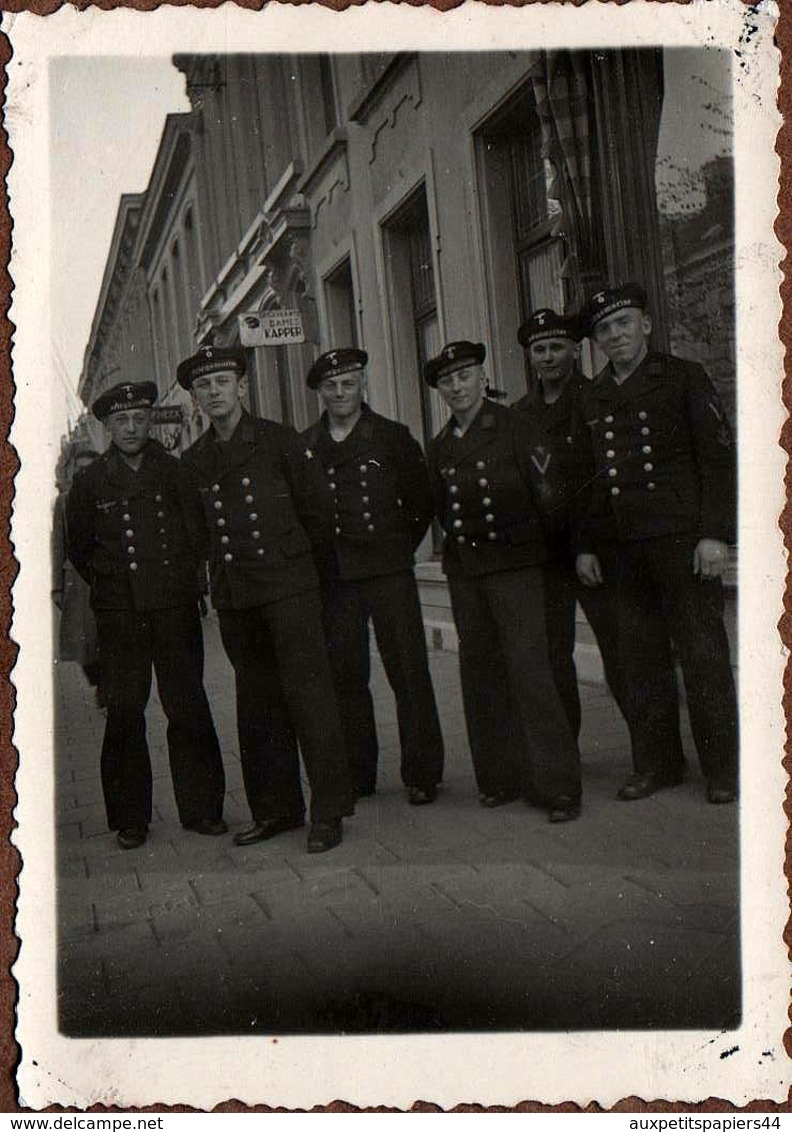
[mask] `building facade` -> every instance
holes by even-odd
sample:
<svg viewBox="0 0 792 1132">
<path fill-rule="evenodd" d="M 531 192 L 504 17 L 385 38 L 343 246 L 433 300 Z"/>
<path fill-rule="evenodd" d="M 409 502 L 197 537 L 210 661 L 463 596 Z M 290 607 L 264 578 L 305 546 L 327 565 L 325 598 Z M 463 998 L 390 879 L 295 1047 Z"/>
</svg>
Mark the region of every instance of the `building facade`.
<svg viewBox="0 0 792 1132">
<path fill-rule="evenodd" d="M 368 398 L 374 409 L 405 422 L 424 444 L 446 420 L 441 402 L 422 380 L 422 363 L 446 341 L 462 337 L 486 342 L 489 384 L 511 401 L 523 395 L 529 378 L 515 332 L 528 311 L 539 305 L 576 310 L 590 291 L 606 280 L 639 280 L 650 296 L 656 345 L 704 362 L 730 406 L 734 404 L 733 198 L 730 136 L 723 136 L 694 193 L 683 191 L 678 211 L 666 182 L 676 167 L 672 111 L 681 111 L 691 144 L 712 145 L 708 116 L 713 81 L 728 89 L 730 64 L 722 52 L 639 50 L 598 51 L 175 56 L 174 65 L 184 74 L 192 111 L 168 117 L 148 190 L 123 200 L 79 391 L 87 402 L 118 374 L 157 378 L 165 418 L 158 427 L 169 448 L 179 452 L 205 426 L 175 383 L 176 362 L 204 341 L 239 345 L 241 319 L 298 310 L 303 337 L 249 349 L 251 410 L 303 428 L 317 415 L 317 398 L 305 388 L 304 376 L 317 354 L 333 346 L 358 345 L 369 351 Z M 429 538 L 419 572 L 429 623 L 448 624 L 447 599 Z M 583 364 L 590 374 L 600 362 L 587 344 Z"/>
</svg>

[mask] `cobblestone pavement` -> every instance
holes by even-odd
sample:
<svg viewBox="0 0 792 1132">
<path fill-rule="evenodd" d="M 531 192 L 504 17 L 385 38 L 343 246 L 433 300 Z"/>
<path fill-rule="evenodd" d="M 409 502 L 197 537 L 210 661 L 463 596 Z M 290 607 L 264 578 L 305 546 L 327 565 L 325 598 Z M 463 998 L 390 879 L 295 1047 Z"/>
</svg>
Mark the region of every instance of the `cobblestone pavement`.
<svg viewBox="0 0 792 1132">
<path fill-rule="evenodd" d="M 155 770 L 155 816 L 144 848 L 124 853 L 106 829 L 98 766 L 104 720 L 77 665 L 61 664 L 56 674 L 60 1029 L 72 1036 L 277 1032 L 729 1028 L 740 1020 L 737 808 L 709 806 L 695 765 L 686 784 L 637 803 L 622 804 L 613 797 L 629 767 L 626 729 L 602 686 L 583 687 L 584 812 L 580 821 L 556 826 L 520 802 L 491 812 L 479 807 L 465 736 L 455 654 L 437 651 L 430 655 L 448 753 L 443 791 L 434 807 L 408 807 L 399 779 L 397 731 L 392 696 L 377 662 L 373 682 L 382 754 L 378 794 L 360 802 L 339 850 L 307 857 L 303 830 L 240 850 L 227 838 L 206 838 L 181 830 L 170 787 L 162 712 L 154 695 L 149 710 L 149 738 Z M 207 687 L 225 756 L 228 782 L 226 817 L 232 830 L 248 820 L 238 760 L 231 675 L 212 616 L 207 619 Z"/>
</svg>

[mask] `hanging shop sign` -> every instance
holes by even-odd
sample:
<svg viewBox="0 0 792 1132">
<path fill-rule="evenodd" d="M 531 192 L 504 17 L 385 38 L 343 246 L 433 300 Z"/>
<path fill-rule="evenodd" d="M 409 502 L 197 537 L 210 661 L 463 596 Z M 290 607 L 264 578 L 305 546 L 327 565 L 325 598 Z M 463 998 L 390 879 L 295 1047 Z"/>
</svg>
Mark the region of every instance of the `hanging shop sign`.
<svg viewBox="0 0 792 1132">
<path fill-rule="evenodd" d="M 164 406 L 156 406 L 152 409 L 151 422 L 154 425 L 176 424 L 183 425 L 183 407 L 179 405 L 166 405 Z"/>
<path fill-rule="evenodd" d="M 239 315 L 240 342 L 243 347 L 276 346 L 302 343 L 306 340 L 300 309 L 287 309 L 263 312 L 250 312 Z"/>
</svg>

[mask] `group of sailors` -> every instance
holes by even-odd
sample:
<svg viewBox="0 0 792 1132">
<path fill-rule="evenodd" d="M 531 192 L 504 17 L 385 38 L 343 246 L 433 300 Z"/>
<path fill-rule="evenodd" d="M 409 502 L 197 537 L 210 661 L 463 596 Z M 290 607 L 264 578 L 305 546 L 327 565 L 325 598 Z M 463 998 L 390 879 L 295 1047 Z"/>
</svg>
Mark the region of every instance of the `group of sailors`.
<svg viewBox="0 0 792 1132">
<path fill-rule="evenodd" d="M 206 568 L 223 644 L 235 673 L 239 752 L 252 823 L 234 834 L 235 845 L 250 845 L 304 825 L 306 809 L 300 774 L 301 754 L 310 788 L 309 852 L 324 852 L 342 841 L 344 817 L 377 788 L 378 743 L 370 687 L 370 624 L 395 698 L 404 785 L 410 805 L 434 804 L 443 773 L 444 751 L 415 576 L 414 554 L 435 519 L 445 537 L 442 556 L 457 631 L 464 712 L 480 802 L 489 809 L 520 800 L 545 810 L 553 823 L 581 815 L 580 704 L 573 654 L 578 601 L 596 635 L 608 684 L 629 728 L 634 768 L 617 797 L 633 802 L 681 782 L 684 771 L 675 662 L 683 669 L 691 726 L 712 804 L 733 802 L 737 791 L 738 731 L 736 696 L 724 624 L 722 577 L 735 536 L 736 464 L 732 430 L 713 386 L 699 365 L 650 350 L 651 318 L 643 289 L 631 283 L 596 292 L 578 317 L 537 309 L 521 327 L 518 335 L 537 380 L 537 390 L 509 408 L 488 397 L 485 345 L 464 340 L 449 343 L 425 365 L 423 377 L 447 404 L 451 417 L 424 452 L 405 426 L 373 411 L 365 401 L 366 352 L 346 346 L 320 355 L 306 375 L 324 410 L 303 434 L 246 412 L 246 354 L 235 347 L 205 346 L 178 366 L 178 378 L 210 425 L 178 461 L 148 435 L 157 386 L 147 381 L 109 388 L 91 407 L 111 435 L 108 450 L 77 476 L 66 503 L 67 554 L 92 591 L 107 717 L 100 764 L 109 825 L 125 850 L 144 844 L 151 818 L 152 781 L 144 718 L 154 669 L 168 725 L 168 752 L 179 817 L 184 828 L 209 836 L 225 834 L 223 761 L 204 687 L 199 595 Z M 591 381 L 579 369 L 580 342 L 587 334 L 608 360 Z"/>
</svg>

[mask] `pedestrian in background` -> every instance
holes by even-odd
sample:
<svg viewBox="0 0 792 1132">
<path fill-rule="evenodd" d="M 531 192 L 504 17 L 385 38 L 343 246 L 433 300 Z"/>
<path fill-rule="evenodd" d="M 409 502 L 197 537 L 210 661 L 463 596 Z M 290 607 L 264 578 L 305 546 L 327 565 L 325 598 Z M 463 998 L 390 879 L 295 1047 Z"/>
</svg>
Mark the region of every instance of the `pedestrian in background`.
<svg viewBox="0 0 792 1132">
<path fill-rule="evenodd" d="M 319 420 L 301 435 L 325 471 L 334 504 L 334 542 L 322 578 L 325 633 L 346 737 L 354 792 L 359 798 L 374 794 L 376 788 L 378 744 L 371 693 L 369 621 L 373 624 L 378 648 L 396 702 L 401 752 L 401 776 L 411 805 L 432 804 L 443 772 L 444 749 L 428 661 L 424 626 L 413 566 L 415 552 L 427 532 L 432 516 L 432 502 L 424 455 L 406 426 L 373 412 L 363 398 L 367 352 L 346 347 L 322 354 L 307 373 L 307 387 L 317 390 L 324 409 Z"/>
<path fill-rule="evenodd" d="M 620 663 L 626 686 L 634 771 L 619 792 L 621 800 L 634 801 L 682 781 L 684 774 L 677 683 L 670 652 L 673 640 L 684 677 L 690 720 L 711 803 L 730 803 L 736 798 L 738 762 L 737 699 L 723 619 L 722 576 L 728 561 L 728 545 L 736 536 L 736 457 L 731 427 L 713 385 L 700 365 L 650 350 L 652 323 L 643 287 L 632 283 L 597 291 L 586 308 L 587 331 L 609 360 L 607 366 L 580 394 L 580 418 L 595 476 L 580 508 L 577 569 L 583 584 L 594 588 L 607 584 L 616 587 Z"/>
<path fill-rule="evenodd" d="M 80 665 L 89 683 L 94 690 L 97 706 L 104 707 L 104 694 L 101 686 L 96 623 L 90 603 L 90 588 L 68 558 L 65 501 L 75 475 L 99 458 L 99 452 L 76 444 L 70 455 L 66 483 L 57 496 L 54 504 L 51 549 L 52 580 L 51 595 L 59 614 L 57 625 L 57 659 L 62 662 L 75 662 Z"/>
<path fill-rule="evenodd" d="M 550 489 L 530 457 L 540 439 L 529 418 L 485 399 L 484 345 L 461 340 L 449 344 L 424 367 L 425 380 L 438 391 L 453 415 L 431 444 L 428 458 L 436 511 L 446 535 L 442 566 L 448 577 L 453 613 L 459 636 L 460 669 L 465 715 L 474 768 L 483 806 L 496 807 L 521 797 L 548 810 L 552 823 L 578 818 L 581 794 L 579 750 L 553 679 L 549 658 L 544 608 L 543 566 L 550 557 L 541 512 L 553 502 L 541 496 Z"/>
<path fill-rule="evenodd" d="M 311 789 L 311 822 L 307 851 L 317 853 L 332 849 L 342 841 L 342 818 L 354 812 L 345 742 L 325 644 L 316 558 L 322 560 L 333 550 L 333 500 L 318 461 L 288 426 L 251 416 L 241 404 L 247 390 L 245 354 L 237 348 L 205 346 L 178 366 L 178 379 L 210 421 L 210 427 L 182 456 L 184 503 L 198 551 L 209 561 L 211 597 L 218 616 L 222 641 L 235 672 L 240 757 L 253 823 L 234 836 L 236 845 L 248 845 L 303 826 L 305 811 L 295 733 L 301 749 Z"/>
<path fill-rule="evenodd" d="M 105 424 L 112 443 L 104 454 L 76 477 L 66 503 L 69 559 L 89 586 L 97 625 L 102 682 L 106 699 L 107 717 L 101 757 L 101 774 L 109 826 L 124 850 L 144 844 L 152 814 L 152 770 L 146 738 L 145 708 L 151 691 L 152 667 L 156 673 L 159 696 L 168 721 L 167 737 L 171 774 L 180 819 L 185 829 L 212 836 L 227 832 L 222 816 L 225 783 L 221 754 L 203 684 L 203 639 L 198 610 L 198 570 L 181 511 L 177 463 L 149 433 L 151 410 L 158 392 L 154 382 L 120 384 L 104 392 L 92 405 L 93 414 Z"/>
<path fill-rule="evenodd" d="M 545 612 L 550 660 L 555 682 L 574 735 L 579 737 L 581 722 L 580 697 L 574 655 L 576 631 L 576 606 L 579 601 L 596 637 L 608 686 L 623 711 L 622 684 L 618 667 L 614 586 L 586 587 L 577 579 L 571 533 L 571 512 L 591 473 L 590 465 L 573 436 L 576 405 L 585 379 L 578 366 L 580 331 L 578 318 L 545 308 L 534 311 L 518 330 L 518 338 L 536 379 L 536 387 L 513 406 L 530 418 L 536 429 L 536 443 L 530 457 L 553 501 L 544 518 L 550 556 L 543 568 Z"/>
</svg>

